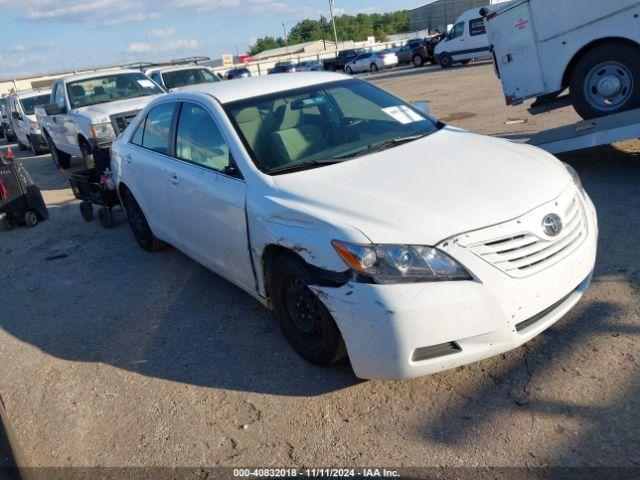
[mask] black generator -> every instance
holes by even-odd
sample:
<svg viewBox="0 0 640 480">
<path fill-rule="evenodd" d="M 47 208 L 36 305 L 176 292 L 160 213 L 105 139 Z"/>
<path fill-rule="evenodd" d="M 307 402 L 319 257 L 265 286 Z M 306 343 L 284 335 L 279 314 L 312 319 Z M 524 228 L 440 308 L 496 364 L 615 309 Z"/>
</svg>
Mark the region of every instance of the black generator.
<svg viewBox="0 0 640 480">
<path fill-rule="evenodd" d="M 3 222 L 5 229 L 11 229 L 17 225 L 35 226 L 39 222 L 49 218 L 49 214 L 39 188 L 33 182 L 30 176 L 20 160 L 16 160 L 10 156 L 0 155 L 0 213 L 4 214 Z"/>
</svg>

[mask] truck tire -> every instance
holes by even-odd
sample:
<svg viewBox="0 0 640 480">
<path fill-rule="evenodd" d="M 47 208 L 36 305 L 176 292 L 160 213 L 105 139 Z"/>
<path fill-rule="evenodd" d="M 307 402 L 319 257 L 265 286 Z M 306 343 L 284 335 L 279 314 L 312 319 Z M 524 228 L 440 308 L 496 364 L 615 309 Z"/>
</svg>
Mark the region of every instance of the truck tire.
<svg viewBox="0 0 640 480">
<path fill-rule="evenodd" d="M 444 53 L 440 54 L 439 59 L 439 63 L 442 68 L 445 69 L 451 68 L 453 65 L 453 60 L 452 56 L 448 53 Z"/>
<path fill-rule="evenodd" d="M 420 55 L 415 55 L 412 60 L 414 67 L 420 67 L 424 65 L 424 60 L 422 56 Z"/>
<path fill-rule="evenodd" d="M 28 135 L 29 144 L 31 151 L 34 156 L 36 156 L 40 155 L 41 151 L 35 146 L 33 141 L 31 137 L 29 136 Z"/>
<path fill-rule="evenodd" d="M 57 149 L 57 148 L 49 135 L 46 131 L 44 133 L 45 139 L 49 147 L 50 152 L 55 165 L 59 168 L 65 170 L 70 168 L 71 159 L 70 155 Z"/>
<path fill-rule="evenodd" d="M 308 285 L 314 284 L 313 276 L 303 261 L 293 254 L 284 253 L 274 258 L 269 268 L 270 290 L 272 303 L 282 331 L 290 344 L 299 355 L 312 363 L 323 366 L 329 365 L 343 359 L 346 355 L 346 348 L 342 336 L 329 311 Z"/>
<path fill-rule="evenodd" d="M 634 109 L 640 107 L 640 47 L 635 47 L 623 42 L 609 42 L 595 47 L 586 53 L 577 63 L 572 72 L 569 85 L 572 104 L 579 115 L 585 119 L 590 119 Z"/>
<path fill-rule="evenodd" d="M 91 169 L 95 168 L 95 161 L 94 156 L 91 150 L 91 148 L 87 141 L 80 137 L 79 144 L 83 160 L 87 169 Z"/>
</svg>

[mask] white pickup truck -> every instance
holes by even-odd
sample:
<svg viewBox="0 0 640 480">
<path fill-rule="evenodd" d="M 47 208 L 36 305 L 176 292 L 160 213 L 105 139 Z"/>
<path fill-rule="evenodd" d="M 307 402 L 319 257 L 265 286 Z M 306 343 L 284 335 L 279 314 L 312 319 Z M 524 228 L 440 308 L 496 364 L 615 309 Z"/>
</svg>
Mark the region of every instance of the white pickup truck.
<svg viewBox="0 0 640 480">
<path fill-rule="evenodd" d="M 582 0 L 515 0 L 502 7 L 490 7 L 484 11 L 486 28 L 494 56 L 496 71 L 502 82 L 507 105 L 517 105 L 527 99 L 537 97 L 532 114 L 538 106 L 546 109 L 571 103 L 584 120 L 615 114 L 640 107 L 640 2 L 633 0 L 586 1 Z M 570 92 L 568 96 L 559 97 L 568 87 Z"/>
<path fill-rule="evenodd" d="M 161 88 L 141 72 L 133 70 L 118 70 L 68 76 L 55 81 L 52 88 L 51 103 L 36 107 L 36 116 L 55 163 L 62 169 L 69 168 L 71 157 L 76 156 L 82 158 L 87 168 L 94 168 L 96 164 L 96 155 L 107 150 L 111 143 L 148 102 L 164 92 Z"/>
</svg>

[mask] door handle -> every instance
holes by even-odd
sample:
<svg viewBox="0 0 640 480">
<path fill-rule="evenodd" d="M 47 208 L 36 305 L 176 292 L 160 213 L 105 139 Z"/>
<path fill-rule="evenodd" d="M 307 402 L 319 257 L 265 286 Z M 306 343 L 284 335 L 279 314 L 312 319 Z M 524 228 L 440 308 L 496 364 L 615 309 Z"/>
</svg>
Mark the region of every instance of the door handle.
<svg viewBox="0 0 640 480">
<path fill-rule="evenodd" d="M 132 162 L 132 158 L 130 154 L 126 154 L 128 155 L 125 155 L 125 160 L 127 164 L 131 164 Z"/>
<path fill-rule="evenodd" d="M 178 185 L 179 183 L 178 177 L 176 173 L 171 172 L 167 172 L 166 175 L 170 182 L 174 185 Z"/>
</svg>

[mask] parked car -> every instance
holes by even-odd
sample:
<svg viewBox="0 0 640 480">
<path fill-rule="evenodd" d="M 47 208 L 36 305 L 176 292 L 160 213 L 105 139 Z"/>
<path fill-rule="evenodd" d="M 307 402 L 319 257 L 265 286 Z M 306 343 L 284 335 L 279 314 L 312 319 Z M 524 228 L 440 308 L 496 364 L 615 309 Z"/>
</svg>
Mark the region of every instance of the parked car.
<svg viewBox="0 0 640 480">
<path fill-rule="evenodd" d="M 631 4 L 626 0 L 617 0 L 590 3 L 586 9 L 582 1 L 575 0 L 540 5 L 540 2 L 521 1 L 504 6 L 494 5 L 488 9 L 498 9 L 486 17 L 489 38 L 494 48 L 496 69 L 501 79 L 507 105 L 518 105 L 528 98 L 539 97 L 534 106 L 548 104 L 556 100 L 563 91 L 570 88 L 569 98 L 575 109 L 583 118 L 588 119 L 609 115 L 640 107 L 640 30 L 639 25 L 640 3 Z M 519 35 L 511 35 L 515 25 Z"/>
<path fill-rule="evenodd" d="M 173 91 L 187 86 L 205 83 L 211 83 L 220 81 L 220 78 L 216 75 L 207 67 L 197 66 L 174 66 L 158 67 L 146 70 L 144 73 L 160 86 L 167 91 Z"/>
<path fill-rule="evenodd" d="M 36 118 L 35 111 L 35 106 L 49 103 L 51 95 L 51 89 L 14 93 L 8 96 L 6 101 L 9 114 L 9 121 L 16 140 L 20 149 L 25 150 L 29 148 L 35 156 L 48 150 L 48 147 Z"/>
<path fill-rule="evenodd" d="M 277 64 L 272 68 L 268 70 L 268 74 L 292 73 L 296 73 L 297 69 L 296 65 L 289 63 L 281 63 Z"/>
<path fill-rule="evenodd" d="M 296 70 L 300 72 L 307 71 L 324 71 L 324 66 L 322 62 L 318 60 L 312 60 L 310 61 L 303 61 L 297 64 Z"/>
<path fill-rule="evenodd" d="M 422 66 L 425 62 L 427 58 L 427 41 L 424 39 L 415 39 L 410 41 L 405 45 L 396 51 L 396 56 L 397 54 L 399 64 L 406 64 L 411 63 L 417 67 Z"/>
<path fill-rule="evenodd" d="M 458 62 L 464 64 L 469 63 L 472 59 L 485 58 L 491 57 L 491 51 L 482 14 L 482 8 L 473 8 L 462 13 L 447 35 L 445 39 L 436 46 L 434 50 L 434 60 L 443 68 L 449 68 Z"/>
<path fill-rule="evenodd" d="M 249 293 L 266 307 L 273 308 L 287 339 L 300 356 L 324 366 L 348 355 L 357 377 L 398 379 L 438 372 L 505 352 L 519 346 L 551 326 L 578 302 L 590 283 L 595 261 L 598 228 L 595 210 L 574 171 L 543 150 L 450 127 L 432 118 L 416 107 L 367 82 L 337 74 L 309 72 L 293 75 L 285 82 L 276 76 L 196 86 L 153 100 L 112 146 L 112 165 L 118 190 L 139 246 L 150 252 L 168 242 Z"/>
<path fill-rule="evenodd" d="M 156 96 L 165 93 L 162 89 L 140 71 L 132 70 L 118 70 L 109 72 L 93 73 L 68 76 L 54 81 L 50 103 L 36 107 L 36 116 L 56 164 L 62 168 L 69 168 L 71 156 L 78 156 L 82 158 L 87 169 L 95 167 L 95 154 L 106 155 L 111 143 L 146 104 Z"/>
<path fill-rule="evenodd" d="M 227 72 L 225 76 L 227 80 L 230 80 L 242 78 L 246 78 L 251 77 L 251 73 L 249 69 L 245 67 L 238 67 L 240 68 L 235 68 L 231 69 Z"/>
<path fill-rule="evenodd" d="M 389 51 L 384 51 L 380 52 L 370 52 L 362 53 L 345 65 L 345 72 L 349 74 L 367 71 L 375 72 L 381 69 L 390 68 L 394 67 L 398 65 L 398 59 L 397 55 Z"/>
<path fill-rule="evenodd" d="M 346 64 L 362 53 L 362 50 L 356 49 L 350 49 L 338 52 L 335 58 L 331 58 L 323 60 L 324 69 L 330 71 L 344 71 Z"/>
</svg>

